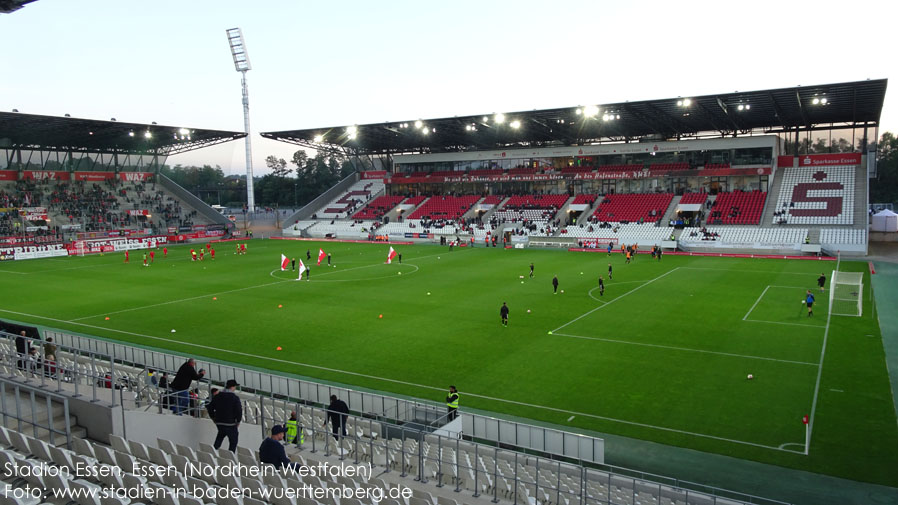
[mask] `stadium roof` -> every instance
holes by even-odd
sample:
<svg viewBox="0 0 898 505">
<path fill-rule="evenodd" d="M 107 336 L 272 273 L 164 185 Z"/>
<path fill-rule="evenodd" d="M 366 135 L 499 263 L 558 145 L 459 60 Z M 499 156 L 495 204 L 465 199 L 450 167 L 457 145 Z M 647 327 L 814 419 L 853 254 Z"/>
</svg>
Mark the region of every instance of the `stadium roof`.
<svg viewBox="0 0 898 505">
<path fill-rule="evenodd" d="M 0 0 L 0 13 L 10 13 L 21 8 L 25 5 L 29 3 L 36 1 L 34 0 Z"/>
<path fill-rule="evenodd" d="M 245 137 L 245 132 L 209 130 L 151 124 L 127 123 L 76 118 L 25 114 L 14 112 L 0 112 L 0 149 L 36 149 L 87 152 L 169 155 L 186 152 Z"/>
<path fill-rule="evenodd" d="M 585 145 L 594 143 L 710 137 L 878 126 L 887 86 L 887 79 L 852 82 L 630 102 L 504 113 L 504 121 L 500 124 L 496 113 L 444 118 L 305 129 L 262 133 L 263 137 L 321 150 L 342 150 L 358 154 L 419 153 L 562 145 Z"/>
</svg>

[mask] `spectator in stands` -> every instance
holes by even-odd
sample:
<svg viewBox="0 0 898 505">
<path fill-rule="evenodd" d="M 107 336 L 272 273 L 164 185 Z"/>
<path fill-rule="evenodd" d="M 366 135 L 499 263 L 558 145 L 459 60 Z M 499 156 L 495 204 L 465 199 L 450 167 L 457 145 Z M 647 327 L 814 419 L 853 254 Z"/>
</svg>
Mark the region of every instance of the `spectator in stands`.
<svg viewBox="0 0 898 505">
<path fill-rule="evenodd" d="M 26 331 L 22 330 L 19 336 L 16 337 L 15 342 L 16 351 L 18 359 L 17 362 L 17 368 L 20 370 L 24 370 L 25 366 L 25 357 L 28 351 L 28 347 L 26 335 Z"/>
<path fill-rule="evenodd" d="M 323 426 L 326 426 L 328 421 L 331 421 L 333 435 L 334 439 L 339 441 L 339 435 L 347 436 L 346 427 L 346 422 L 349 412 L 347 404 L 341 400 L 335 395 L 331 395 L 330 398 L 331 401 L 327 410 L 327 417 Z"/>
<path fill-rule="evenodd" d="M 196 372 L 195 365 L 195 360 L 191 358 L 180 367 L 170 385 L 173 391 L 174 399 L 173 410 L 177 415 L 181 415 L 183 411 L 187 409 L 189 404 L 189 392 L 191 385 L 194 380 L 201 380 L 205 374 L 205 370 L 201 369 Z"/>
<path fill-rule="evenodd" d="M 55 373 L 55 366 L 53 372 L 49 372 L 49 365 L 55 365 L 56 359 L 57 346 L 53 342 L 52 337 L 47 337 L 46 342 L 44 345 L 44 354 L 43 359 L 45 363 L 45 374 Z"/>
<path fill-rule="evenodd" d="M 294 470 L 299 470 L 299 464 L 291 461 L 287 456 L 283 445 L 281 442 L 288 430 L 284 426 L 276 425 L 271 428 L 271 435 L 264 440 L 259 448 L 259 459 L 261 463 L 273 465 L 279 469 L 288 467 Z"/>
<path fill-rule="evenodd" d="M 450 421 L 454 420 L 457 416 L 457 412 L 459 403 L 459 395 L 457 390 L 454 385 L 450 385 L 449 389 L 449 393 L 446 398 L 447 408 L 447 420 Z"/>
<path fill-rule="evenodd" d="M 302 426 L 298 424 L 297 416 L 295 411 L 291 411 L 290 418 L 286 421 L 287 433 L 285 439 L 287 443 L 292 443 L 298 445 L 304 444 L 304 431 Z"/>
<path fill-rule="evenodd" d="M 236 452 L 238 443 L 238 430 L 242 417 L 242 405 L 240 400 L 234 392 L 239 385 L 233 378 L 226 382 L 224 391 L 218 392 L 207 405 L 206 409 L 210 417 L 216 425 L 218 430 L 213 446 L 216 450 L 220 448 L 225 437 L 229 439 L 229 451 Z"/>
</svg>

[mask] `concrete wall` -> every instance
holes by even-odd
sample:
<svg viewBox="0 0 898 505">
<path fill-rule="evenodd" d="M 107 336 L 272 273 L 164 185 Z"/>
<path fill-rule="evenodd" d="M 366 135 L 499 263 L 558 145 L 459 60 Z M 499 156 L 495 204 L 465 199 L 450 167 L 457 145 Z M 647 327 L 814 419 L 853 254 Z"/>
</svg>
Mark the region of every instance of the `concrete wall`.
<svg viewBox="0 0 898 505">
<path fill-rule="evenodd" d="M 208 418 L 199 419 L 187 416 L 178 416 L 149 411 L 135 410 L 126 410 L 125 415 L 125 431 L 115 434 L 158 448 L 157 438 L 162 438 L 170 440 L 175 443 L 193 447 L 200 442 L 212 444 L 217 433 L 217 426 Z M 241 424 L 239 431 L 238 445 L 249 449 L 253 451 L 257 451 L 263 439 L 260 425 Z M 122 412 L 118 411 L 119 423 Z"/>
</svg>

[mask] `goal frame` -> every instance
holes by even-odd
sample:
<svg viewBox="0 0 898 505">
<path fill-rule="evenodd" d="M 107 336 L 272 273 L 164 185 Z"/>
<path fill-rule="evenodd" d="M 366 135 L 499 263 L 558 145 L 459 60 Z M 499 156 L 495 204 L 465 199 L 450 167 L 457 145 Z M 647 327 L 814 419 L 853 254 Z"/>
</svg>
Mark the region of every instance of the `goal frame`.
<svg viewBox="0 0 898 505">
<path fill-rule="evenodd" d="M 829 311 L 831 315 L 858 317 L 863 316 L 863 273 L 859 272 L 845 272 L 838 270 L 838 263 L 837 268 L 832 272 L 829 289 Z"/>
</svg>

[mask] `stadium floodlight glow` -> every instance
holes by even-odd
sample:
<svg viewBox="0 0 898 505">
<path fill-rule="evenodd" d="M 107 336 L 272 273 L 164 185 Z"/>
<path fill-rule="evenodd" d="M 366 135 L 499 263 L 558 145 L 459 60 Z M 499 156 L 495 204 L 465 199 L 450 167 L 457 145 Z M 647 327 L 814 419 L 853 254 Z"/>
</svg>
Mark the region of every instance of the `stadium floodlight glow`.
<svg viewBox="0 0 898 505">
<path fill-rule="evenodd" d="M 182 135 L 186 135 L 190 133 L 188 129 L 184 128 L 180 128 L 179 130 L 179 134 Z"/>
<path fill-rule="evenodd" d="M 488 116 L 483 116 L 482 121 L 485 123 L 487 123 L 489 120 Z"/>
<path fill-rule="evenodd" d="M 502 113 L 498 113 L 494 115 L 494 121 L 499 124 L 500 124 L 504 123 L 505 119 L 505 115 Z"/>
<path fill-rule="evenodd" d="M 314 140 L 315 143 L 319 143 L 323 142 L 324 138 L 324 136 L 320 134 L 316 135 L 315 135 L 313 140 Z"/>
<path fill-rule="evenodd" d="M 422 128 L 423 124 L 424 123 L 420 120 L 416 120 L 414 124 L 416 128 Z"/>
<path fill-rule="evenodd" d="M 587 117 L 593 117 L 597 116 L 600 111 L 598 107 L 594 105 L 590 105 L 583 108 L 583 114 Z"/>
<path fill-rule="evenodd" d="M 516 129 L 520 128 L 521 124 L 522 123 L 518 120 L 515 120 L 510 122 L 510 126 L 515 129 Z"/>
<path fill-rule="evenodd" d="M 825 97 L 820 99 L 820 103 L 823 105 L 826 105 L 828 102 L 827 97 L 826 99 Z"/>
<path fill-rule="evenodd" d="M 575 112 L 576 115 L 581 115 L 583 113 L 582 109 L 578 108 L 577 108 Z"/>
<path fill-rule="evenodd" d="M 152 133 L 150 131 L 146 131 L 144 135 L 145 137 L 145 138 L 149 139 L 152 138 Z"/>
<path fill-rule="evenodd" d="M 620 115 L 618 113 L 616 116 L 615 114 L 615 119 L 619 120 L 620 119 Z"/>
<path fill-rule="evenodd" d="M 356 139 L 358 134 L 358 126 L 354 125 L 353 125 L 346 128 L 346 132 L 349 139 L 352 140 Z"/>
<path fill-rule="evenodd" d="M 251 65 L 246 48 L 241 29 L 239 27 L 225 30 L 236 71 L 241 72 L 242 100 L 244 119 L 245 145 L 245 167 L 246 173 L 247 211 L 253 215 L 255 206 L 252 161 L 252 147 L 251 142 L 248 91 L 246 76 L 247 71 L 251 70 Z M 186 138 L 190 140 L 189 133 Z"/>
<path fill-rule="evenodd" d="M 133 131 L 131 131 L 128 133 L 129 137 L 134 137 L 134 135 L 135 135 Z"/>
<path fill-rule="evenodd" d="M 427 135 L 431 132 L 425 127 L 420 129 L 422 130 L 421 131 L 422 135 Z"/>
<path fill-rule="evenodd" d="M 688 107 L 692 104 L 692 100 L 688 98 L 685 98 L 677 101 L 677 106 L 682 107 Z"/>
<path fill-rule="evenodd" d="M 820 103 L 820 99 L 815 97 L 815 98 L 812 99 L 812 104 L 817 105 Z"/>
</svg>

